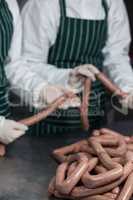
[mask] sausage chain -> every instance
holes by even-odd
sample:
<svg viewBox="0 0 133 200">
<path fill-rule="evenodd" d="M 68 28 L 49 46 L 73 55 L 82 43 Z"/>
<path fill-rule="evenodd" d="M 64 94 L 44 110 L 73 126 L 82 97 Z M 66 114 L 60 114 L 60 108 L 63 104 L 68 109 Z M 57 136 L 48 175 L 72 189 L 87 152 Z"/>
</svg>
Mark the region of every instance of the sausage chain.
<svg viewBox="0 0 133 200">
<path fill-rule="evenodd" d="M 46 118 L 57 109 L 58 109 L 60 105 L 61 105 L 69 98 L 71 98 L 75 96 L 75 95 L 70 92 L 65 94 L 59 98 L 45 109 L 37 114 L 33 116 L 19 121 L 19 122 L 24 124 L 28 126 L 34 125 L 35 124 Z M 89 78 L 86 78 L 84 85 L 83 96 L 81 107 L 80 109 L 81 121 L 84 130 L 88 130 L 89 126 L 88 111 L 89 104 L 89 100 L 91 89 L 91 82 Z M 101 81 L 106 88 L 107 88 L 109 92 L 117 94 L 119 97 L 124 98 L 126 94 L 123 92 L 114 84 L 101 72 L 97 73 L 99 74 L 96 74 L 97 79 Z"/>
<path fill-rule="evenodd" d="M 85 81 L 83 93 L 82 103 L 80 108 L 81 122 L 83 126 L 83 128 L 85 131 L 89 129 L 89 124 L 88 113 L 89 103 L 89 99 L 91 91 L 91 81 L 90 79 L 86 79 Z"/>
<path fill-rule="evenodd" d="M 58 149 L 54 150 L 52 154 L 53 158 L 57 161 L 59 165 L 57 168 L 56 175 L 51 181 L 49 185 L 48 192 L 50 196 L 54 196 L 58 198 L 68 199 L 91 200 L 129 200 L 133 194 L 133 150 L 128 148 L 129 145 L 133 145 L 133 141 L 131 137 L 123 136 L 119 133 L 105 128 L 93 132 L 91 137 Z"/>
<path fill-rule="evenodd" d="M 34 116 L 18 121 L 21 123 L 28 126 L 31 126 L 37 123 L 46 118 L 50 115 L 55 111 L 56 111 L 57 108 L 65 102 L 68 98 L 72 98 L 73 96 L 73 95 L 71 92 L 70 94 L 68 93 L 60 97 L 54 102 L 45 109 L 41 111 L 35 115 Z"/>
</svg>

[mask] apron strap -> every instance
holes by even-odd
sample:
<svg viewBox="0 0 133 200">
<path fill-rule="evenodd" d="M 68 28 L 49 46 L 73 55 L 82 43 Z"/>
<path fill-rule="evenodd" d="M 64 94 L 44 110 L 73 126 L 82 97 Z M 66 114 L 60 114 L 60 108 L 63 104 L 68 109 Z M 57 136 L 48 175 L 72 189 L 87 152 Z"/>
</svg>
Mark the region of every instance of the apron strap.
<svg viewBox="0 0 133 200">
<path fill-rule="evenodd" d="M 108 15 L 108 6 L 106 0 L 102 0 L 102 4 L 105 10 L 106 18 Z"/>
<path fill-rule="evenodd" d="M 64 17 L 66 17 L 66 4 L 65 0 L 59 0 L 61 12 L 61 16 Z"/>
</svg>

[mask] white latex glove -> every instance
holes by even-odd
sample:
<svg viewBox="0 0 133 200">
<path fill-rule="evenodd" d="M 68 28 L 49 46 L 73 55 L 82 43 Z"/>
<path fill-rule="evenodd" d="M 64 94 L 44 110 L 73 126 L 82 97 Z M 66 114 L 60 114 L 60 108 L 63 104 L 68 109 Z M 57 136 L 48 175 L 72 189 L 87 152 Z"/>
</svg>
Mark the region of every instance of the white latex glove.
<svg viewBox="0 0 133 200">
<path fill-rule="evenodd" d="M 4 144 L 8 144 L 14 141 L 20 137 L 25 134 L 25 133 L 28 129 L 28 127 L 24 125 L 19 123 L 12 120 L 5 119 L 5 117 L 1 116 L 0 117 L 0 142 Z"/>
<path fill-rule="evenodd" d="M 129 93 L 125 98 L 120 100 L 120 104 L 121 103 L 123 107 L 131 109 L 133 109 L 133 91 L 129 92 Z"/>
<path fill-rule="evenodd" d="M 75 89 L 79 92 L 81 92 L 83 88 L 84 80 L 84 78 L 89 78 L 94 82 L 96 79 L 95 75 L 99 73 L 99 70 L 94 66 L 90 64 L 85 64 L 80 66 L 79 66 L 73 69 L 70 74 L 69 83 L 70 87 L 74 88 Z"/>
<path fill-rule="evenodd" d="M 71 88 L 67 89 L 65 89 L 59 86 L 52 86 L 48 85 L 50 86 L 46 86 L 42 89 L 40 95 L 42 104 L 41 102 L 40 107 L 41 108 L 46 107 L 50 104 L 52 103 L 57 99 L 66 93 L 69 92 L 75 93 L 75 90 Z M 70 107 L 79 107 L 80 105 L 80 98 L 76 97 L 73 98 L 67 101 L 62 105 L 59 107 L 62 109 L 68 109 Z"/>
</svg>

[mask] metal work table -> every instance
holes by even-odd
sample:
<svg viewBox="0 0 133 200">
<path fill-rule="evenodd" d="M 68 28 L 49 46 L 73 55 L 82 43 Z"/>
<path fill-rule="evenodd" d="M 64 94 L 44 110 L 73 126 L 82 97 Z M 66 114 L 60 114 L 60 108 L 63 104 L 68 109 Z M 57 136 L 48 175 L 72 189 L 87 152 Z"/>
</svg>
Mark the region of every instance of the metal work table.
<svg viewBox="0 0 133 200">
<path fill-rule="evenodd" d="M 48 136 L 44 138 L 40 138 L 32 137 L 32 138 L 25 136 L 19 140 L 9 146 L 7 150 L 7 154 L 5 158 L 0 159 L 0 200 L 48 200 L 47 194 L 47 190 L 48 184 L 51 178 L 55 173 L 56 166 L 55 162 L 51 159 L 50 155 L 53 149 L 58 147 L 72 143 L 81 139 L 88 136 L 86 133 L 75 133 L 71 134 L 54 136 Z M 130 134 L 133 130 L 133 125 L 132 121 L 122 122 L 116 123 L 110 126 L 115 130 L 122 131 L 120 132 Z"/>
</svg>

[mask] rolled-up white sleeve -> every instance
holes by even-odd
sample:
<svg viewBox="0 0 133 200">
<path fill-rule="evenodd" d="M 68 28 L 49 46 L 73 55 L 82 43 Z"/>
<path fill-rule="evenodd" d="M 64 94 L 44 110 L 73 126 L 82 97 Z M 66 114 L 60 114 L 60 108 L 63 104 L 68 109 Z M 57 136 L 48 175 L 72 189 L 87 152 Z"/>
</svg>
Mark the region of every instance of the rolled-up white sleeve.
<svg viewBox="0 0 133 200">
<path fill-rule="evenodd" d="M 48 56 L 50 48 L 55 42 L 57 36 L 60 20 L 60 10 L 58 1 L 56 0 L 50 2 L 49 0 L 44 1 L 40 0 L 36 1 L 37 0 L 32 0 L 27 3 L 24 8 L 22 12 L 23 30 L 24 31 L 23 38 L 23 43 L 22 48 L 23 56 L 25 60 L 28 64 L 30 70 L 36 73 L 50 84 L 59 85 L 60 85 L 65 88 L 67 87 L 69 75 L 71 69 L 59 69 L 58 66 L 48 64 Z"/>
<path fill-rule="evenodd" d="M 130 62 L 129 55 L 128 57 L 130 43 L 131 39 L 130 34 L 129 25 L 127 13 L 124 5 L 123 0 L 119 0 L 115 1 L 111 0 L 108 0 L 109 4 L 108 25 L 108 37 L 106 45 L 103 51 L 105 59 L 104 62 L 104 70 L 108 75 L 113 82 L 123 90 L 123 91 L 128 92 L 133 89 L 133 71 Z"/>
</svg>

